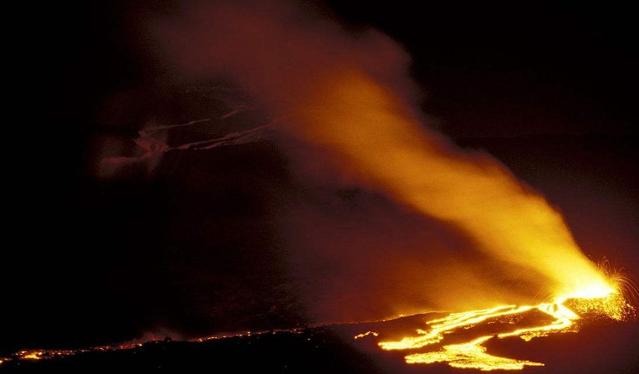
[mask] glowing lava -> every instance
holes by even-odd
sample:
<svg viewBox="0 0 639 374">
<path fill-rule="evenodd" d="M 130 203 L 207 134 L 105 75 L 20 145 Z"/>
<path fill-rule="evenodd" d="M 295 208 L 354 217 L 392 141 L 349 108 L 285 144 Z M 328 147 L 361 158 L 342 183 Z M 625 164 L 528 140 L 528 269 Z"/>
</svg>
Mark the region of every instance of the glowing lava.
<svg viewBox="0 0 639 374">
<path fill-rule="evenodd" d="M 462 368 L 472 368 L 487 371 L 498 369 L 507 370 L 520 370 L 527 366 L 544 366 L 544 364 L 536 362 L 506 358 L 492 355 L 485 353 L 487 349 L 480 344 L 492 338 L 489 336 L 484 336 L 467 343 L 443 346 L 443 351 L 415 354 L 406 356 L 406 363 L 420 363 L 427 364 L 439 362 L 448 362 L 451 367 Z"/>
<path fill-rule="evenodd" d="M 617 320 L 625 318 L 632 308 L 616 288 L 603 286 L 585 290 L 581 292 L 556 298 L 554 302 L 523 306 L 507 305 L 486 309 L 449 314 L 445 317 L 428 321 L 429 331 L 417 330 L 417 336 L 405 337 L 397 341 L 382 341 L 377 344 L 384 350 L 415 350 L 444 341 L 446 334 L 473 327 L 487 321 L 509 316 L 514 316 L 535 310 L 553 318 L 552 322 L 476 337 L 466 343 L 444 345 L 437 351 L 414 353 L 405 356 L 405 361 L 409 364 L 428 364 L 442 362 L 456 368 L 472 368 L 484 371 L 499 370 L 520 370 L 527 366 L 543 366 L 543 363 L 496 356 L 486 353 L 487 349 L 482 344 L 491 339 L 498 338 L 518 337 L 526 341 L 551 334 L 577 331 L 576 321 L 582 317 L 577 313 L 591 313 L 605 316 Z"/>
</svg>

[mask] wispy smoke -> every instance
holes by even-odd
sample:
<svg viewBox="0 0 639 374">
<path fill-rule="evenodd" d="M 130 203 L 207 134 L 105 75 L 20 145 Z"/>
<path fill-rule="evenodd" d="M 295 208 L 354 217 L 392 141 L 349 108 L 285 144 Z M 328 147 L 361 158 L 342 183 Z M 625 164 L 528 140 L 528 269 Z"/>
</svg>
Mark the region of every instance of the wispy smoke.
<svg viewBox="0 0 639 374">
<path fill-rule="evenodd" d="M 183 6 L 179 14 L 158 20 L 149 27 L 161 59 L 177 73 L 192 80 L 223 79 L 245 90 L 270 117 L 286 118 L 274 126 L 287 140 L 280 143 L 287 151 L 307 193 L 285 198 L 278 215 L 287 247 L 291 271 L 295 274 L 312 316 L 318 320 L 374 319 L 431 309 L 481 307 L 504 302 L 522 302 L 568 292 L 601 279 L 594 265 L 581 253 L 559 214 L 539 195 L 520 182 L 499 162 L 485 153 L 464 151 L 430 128 L 415 105 L 418 91 L 408 76 L 409 56 L 388 37 L 371 29 L 352 34 L 311 8 L 280 1 L 232 1 L 224 2 L 196 2 Z"/>
</svg>

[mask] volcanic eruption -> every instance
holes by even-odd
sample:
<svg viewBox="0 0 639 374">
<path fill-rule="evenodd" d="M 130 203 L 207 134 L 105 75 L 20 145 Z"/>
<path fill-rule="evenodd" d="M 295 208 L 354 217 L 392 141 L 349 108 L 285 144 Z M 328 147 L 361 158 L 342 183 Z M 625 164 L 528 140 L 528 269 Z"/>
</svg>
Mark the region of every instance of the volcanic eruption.
<svg viewBox="0 0 639 374">
<path fill-rule="evenodd" d="M 527 366 L 542 366 L 543 362 L 491 355 L 484 343 L 492 340 L 518 338 L 528 341 L 552 334 L 577 331 L 582 318 L 596 315 L 622 321 L 634 311 L 625 297 L 622 278 L 602 269 L 582 252 L 559 212 L 543 196 L 514 175 L 504 164 L 485 152 L 461 148 L 431 126 L 429 118 L 420 110 L 417 85 L 411 80 L 408 54 L 390 38 L 374 30 L 349 30 L 323 15 L 308 15 L 307 10 L 287 2 L 222 1 L 213 3 L 198 2 L 185 4 L 177 15 L 162 17 L 146 26 L 159 60 L 170 71 L 188 80 L 221 80 L 245 92 L 268 120 L 268 128 L 278 134 L 273 140 L 291 157 L 292 168 L 301 176 L 311 173 L 316 164 L 324 164 L 341 180 L 383 198 L 402 214 L 437 223 L 461 238 L 486 266 L 479 273 L 471 262 L 449 261 L 445 254 L 464 252 L 469 248 L 447 248 L 434 252 L 432 242 L 419 243 L 420 252 L 416 255 L 388 248 L 391 258 L 419 259 L 413 266 L 384 261 L 386 252 L 353 247 L 349 257 L 330 251 L 310 254 L 302 247 L 310 241 L 301 229 L 291 241 L 302 246 L 288 251 L 293 272 L 300 283 L 313 324 L 383 320 L 411 314 L 447 311 L 442 315 L 430 319 L 412 335 L 391 338 L 373 331 L 357 335 L 355 339 L 374 339 L 382 351 L 406 351 L 405 362 L 411 364 L 445 363 L 456 368 L 519 370 Z M 253 130 L 201 143 L 206 151 L 229 141 L 235 145 L 253 141 Z M 381 264 L 349 288 L 350 277 L 371 257 Z M 377 278 L 389 282 L 402 282 L 402 291 L 395 292 L 393 287 L 380 291 L 371 280 Z M 315 273 L 318 261 L 339 262 L 339 270 Z M 44 352 L 24 352 L 19 359 L 35 359 L 48 355 Z M 499 327 L 491 331 L 472 330 L 492 323 Z M 415 302 L 404 300 L 411 294 L 421 295 Z M 350 310 L 336 299 L 352 302 Z M 531 315 L 534 322 L 519 323 Z M 190 143 L 175 150 L 194 148 Z M 283 230 L 288 240 L 293 230 Z M 375 298 L 374 305 L 364 302 Z"/>
<path fill-rule="evenodd" d="M 582 308 L 601 313 L 615 319 L 622 319 L 628 308 L 618 284 L 584 255 L 558 212 L 539 194 L 519 180 L 503 165 L 488 154 L 461 149 L 429 126 L 414 104 L 414 86 L 407 73 L 407 56 L 395 43 L 379 33 L 368 31 L 352 36 L 325 19 L 308 19 L 297 8 L 277 2 L 249 7 L 241 3 L 188 8 L 183 18 L 163 24 L 158 29 L 169 55 L 180 70 L 195 76 L 225 77 L 246 90 L 270 115 L 286 118 L 276 129 L 299 141 L 320 149 L 324 159 L 331 162 L 360 185 L 384 193 L 398 204 L 455 228 L 468 237 L 476 249 L 501 262 L 502 266 L 495 270 L 526 284 L 526 291 L 509 292 L 508 288 L 490 283 L 474 285 L 473 291 L 482 296 L 474 300 L 489 309 L 463 311 L 469 306 L 458 300 L 449 305 L 460 312 L 429 322 L 430 330 L 396 341 L 381 341 L 380 347 L 388 350 L 420 348 L 441 341 L 448 332 L 500 316 L 520 314 L 535 309 L 553 318 L 546 324 L 497 333 L 498 337 L 518 336 L 526 340 L 573 328 Z M 491 369 L 512 369 L 540 363 L 499 358 L 486 354 L 481 344 L 493 336 L 477 337 L 466 343 L 444 346 L 442 351 L 407 355 L 408 363 L 449 361 L 452 366 Z M 445 282 L 451 293 L 466 286 L 452 277 Z M 565 304 L 569 299 L 577 302 L 572 310 Z"/>
</svg>

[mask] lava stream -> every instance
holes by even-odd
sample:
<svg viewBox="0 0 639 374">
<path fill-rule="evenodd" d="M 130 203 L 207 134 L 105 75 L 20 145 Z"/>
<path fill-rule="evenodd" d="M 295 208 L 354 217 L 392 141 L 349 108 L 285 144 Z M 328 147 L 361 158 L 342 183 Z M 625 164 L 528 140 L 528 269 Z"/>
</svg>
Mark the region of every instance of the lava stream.
<svg viewBox="0 0 639 374">
<path fill-rule="evenodd" d="M 443 345 L 438 351 L 411 353 L 404 357 L 407 364 L 428 364 L 442 362 L 456 368 L 471 368 L 483 371 L 502 370 L 520 370 L 527 366 L 544 366 L 543 363 L 497 356 L 486 353 L 487 349 L 483 345 L 486 341 L 495 338 L 519 337 L 526 341 L 556 333 L 577 332 L 576 321 L 582 318 L 578 313 L 592 313 L 606 316 L 615 320 L 623 320 L 632 308 L 615 288 L 591 293 L 581 293 L 556 298 L 553 302 L 530 306 L 505 305 L 491 308 L 450 314 L 444 317 L 428 321 L 429 331 L 418 329 L 417 336 L 408 336 L 396 341 L 382 341 L 377 344 L 384 350 L 415 350 L 438 343 L 445 339 L 445 335 L 464 329 L 468 329 L 487 321 L 510 316 L 521 316 L 527 312 L 535 310 L 553 318 L 552 322 L 476 337 L 465 343 Z"/>
</svg>

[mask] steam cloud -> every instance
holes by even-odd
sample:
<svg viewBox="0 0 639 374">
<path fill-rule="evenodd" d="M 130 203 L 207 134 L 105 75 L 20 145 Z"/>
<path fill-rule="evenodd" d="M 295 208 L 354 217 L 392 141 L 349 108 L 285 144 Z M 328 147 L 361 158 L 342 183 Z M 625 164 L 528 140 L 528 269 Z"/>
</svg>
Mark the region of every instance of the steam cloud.
<svg viewBox="0 0 639 374">
<path fill-rule="evenodd" d="M 282 148 L 287 150 L 300 178 L 312 190 L 350 188 L 354 195 L 345 199 L 358 207 L 351 209 L 344 202 L 332 205 L 330 194 L 318 193 L 319 204 L 294 198 L 277 213 L 288 248 L 290 266 L 308 306 L 309 313 L 316 321 L 376 319 L 431 309 L 455 309 L 490 306 L 499 303 L 530 302 L 575 290 L 603 279 L 595 267 L 580 251 L 559 214 L 538 194 L 517 180 L 500 162 L 485 153 L 463 150 L 429 127 L 415 104 L 418 90 L 408 76 L 409 57 L 398 45 L 381 33 L 371 30 L 352 33 L 313 9 L 281 1 L 232 1 L 224 2 L 196 2 L 183 6 L 178 15 L 160 19 L 150 27 L 163 60 L 180 75 L 196 80 L 223 79 L 246 91 L 269 116 L 285 119 L 273 126 L 281 133 Z"/>
</svg>

